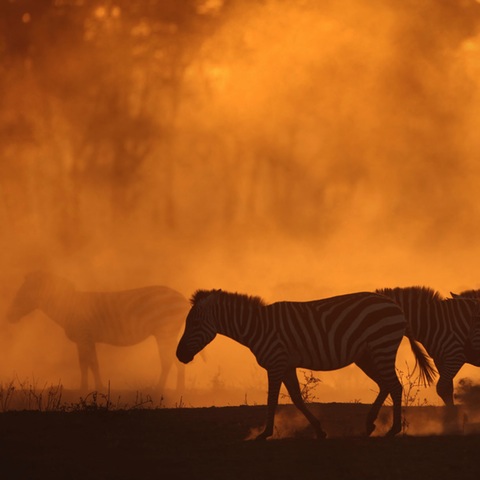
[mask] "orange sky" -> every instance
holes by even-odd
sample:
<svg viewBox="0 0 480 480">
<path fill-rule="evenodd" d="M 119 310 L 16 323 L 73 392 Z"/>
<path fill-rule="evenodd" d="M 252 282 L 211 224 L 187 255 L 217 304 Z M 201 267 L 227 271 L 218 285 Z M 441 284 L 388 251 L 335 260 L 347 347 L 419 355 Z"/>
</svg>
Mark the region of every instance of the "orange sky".
<svg viewBox="0 0 480 480">
<path fill-rule="evenodd" d="M 155 42 L 154 31 L 148 22 L 132 22 L 130 41 L 120 45 L 115 28 L 127 26 L 126 14 L 120 10 L 94 10 L 86 24 L 85 41 L 110 41 L 112 59 L 125 58 L 125 64 L 111 62 L 116 76 L 132 82 L 111 86 L 124 94 L 122 106 L 135 121 L 142 114 L 162 125 L 168 115 L 169 127 L 145 137 L 150 142 L 136 182 L 129 193 L 135 206 L 129 211 L 112 208 L 110 191 L 97 179 L 88 181 L 72 196 L 73 164 L 81 170 L 89 157 L 100 169 L 115 157 L 115 149 L 85 129 L 83 102 L 91 93 L 91 83 L 75 85 L 84 95 L 74 104 L 71 91 L 47 93 L 49 75 L 58 76 L 57 66 L 60 57 L 70 86 L 82 65 L 90 69 L 89 49 L 74 57 L 49 44 L 38 75 L 34 67 L 16 66 L 5 81 L 12 98 L 0 117 L 4 126 L 24 117 L 34 125 L 35 141 L 30 143 L 17 138 L 2 150 L 0 221 L 8 227 L 1 229 L 0 309 L 4 311 L 26 271 L 47 267 L 67 277 L 83 290 L 113 290 L 155 284 L 169 285 L 189 297 L 196 288 L 219 288 L 263 296 L 267 302 L 311 299 L 345 293 L 393 286 L 427 285 L 448 296 L 449 291 L 480 287 L 477 270 L 478 246 L 479 126 L 480 36 L 448 18 L 448 11 L 436 9 L 433 22 L 423 22 L 417 9 L 391 9 L 389 2 L 367 5 L 349 1 L 319 9 L 311 0 L 287 4 L 277 1 L 235 9 L 227 15 L 219 2 L 204 2 L 202 15 L 225 16 L 185 64 L 177 104 L 170 105 L 171 92 L 149 80 L 166 54 Z M 37 311 L 18 325 L 0 325 L 0 380 L 33 378 L 74 388 L 79 380 L 76 352 L 59 328 Z M 187 369 L 187 382 L 196 389 L 230 388 L 242 403 L 247 393 L 251 402 L 261 402 L 267 378 L 249 352 L 227 340 L 218 339 L 206 349 L 207 360 L 198 359 Z M 125 350 L 101 345 L 99 352 L 104 377 L 120 388 L 142 389 L 156 382 L 155 345 L 152 341 Z M 319 374 L 318 400 L 371 402 L 375 385 L 353 366 L 340 372 Z M 72 223 L 68 243 L 58 233 L 62 205 L 70 206 L 73 198 L 81 224 Z M 116 111 L 109 111 L 106 104 L 106 117 L 118 140 L 125 134 Z M 173 222 L 163 219 L 169 187 L 174 201 Z M 465 367 L 457 376 L 479 377 L 478 369 Z M 221 392 L 212 391 L 211 402 L 222 403 Z M 402 353 L 398 363 L 402 369 L 410 353 Z M 430 403 L 439 403 L 433 392 L 426 392 Z M 107 89 L 98 97 L 101 105 L 108 95 Z M 174 25 L 162 26 L 175 34 Z M 126 131 L 138 128 L 133 121 Z"/>
</svg>

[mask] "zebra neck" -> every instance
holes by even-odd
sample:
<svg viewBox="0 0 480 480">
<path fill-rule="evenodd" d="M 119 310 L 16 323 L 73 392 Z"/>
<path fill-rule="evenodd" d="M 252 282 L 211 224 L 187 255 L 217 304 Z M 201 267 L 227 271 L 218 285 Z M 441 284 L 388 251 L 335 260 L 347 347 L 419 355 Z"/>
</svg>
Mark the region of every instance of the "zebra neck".
<svg viewBox="0 0 480 480">
<path fill-rule="evenodd" d="M 53 292 L 50 294 L 45 296 L 39 307 L 41 311 L 58 324 L 64 327 L 68 324 L 69 318 L 74 310 L 74 302 L 76 291 L 70 291 L 68 292 Z"/>
<path fill-rule="evenodd" d="M 218 312 L 216 316 L 216 325 L 217 333 L 228 337 L 248 347 L 251 341 L 252 336 L 259 318 L 259 312 L 258 308 L 225 308 Z"/>
</svg>

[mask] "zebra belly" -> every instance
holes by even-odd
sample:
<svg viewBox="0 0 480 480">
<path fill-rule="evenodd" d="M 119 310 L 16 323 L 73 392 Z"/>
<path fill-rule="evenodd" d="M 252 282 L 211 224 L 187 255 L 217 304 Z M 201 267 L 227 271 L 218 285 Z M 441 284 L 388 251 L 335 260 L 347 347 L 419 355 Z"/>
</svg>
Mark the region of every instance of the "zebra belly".
<svg viewBox="0 0 480 480">
<path fill-rule="evenodd" d="M 305 369 L 319 371 L 331 371 L 346 367 L 354 362 L 354 359 L 350 358 L 339 359 L 328 357 L 321 358 L 305 355 L 305 353 L 295 352 L 289 356 L 289 365 L 292 367 Z"/>
<path fill-rule="evenodd" d="M 141 328 L 131 329 L 127 329 L 117 325 L 109 325 L 108 328 L 93 328 L 90 326 L 82 328 L 77 327 L 72 329 L 66 329 L 66 333 L 69 339 L 77 343 L 103 343 L 115 346 L 132 346 L 142 342 L 152 335 L 153 333 Z"/>
<path fill-rule="evenodd" d="M 115 346 L 132 346 L 142 342 L 148 338 L 152 334 L 145 333 L 123 335 L 119 331 L 119 333 L 115 335 L 111 335 L 101 336 L 95 341 L 99 343 L 103 343 Z"/>
</svg>

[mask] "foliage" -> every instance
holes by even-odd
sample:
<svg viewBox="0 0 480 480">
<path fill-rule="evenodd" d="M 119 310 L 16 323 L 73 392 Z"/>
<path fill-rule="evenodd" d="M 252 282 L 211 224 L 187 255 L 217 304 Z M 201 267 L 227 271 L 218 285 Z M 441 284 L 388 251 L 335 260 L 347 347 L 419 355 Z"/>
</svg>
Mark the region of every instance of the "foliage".
<svg viewBox="0 0 480 480">
<path fill-rule="evenodd" d="M 90 412 L 122 410 L 131 410 L 155 408 L 164 408 L 163 395 L 160 399 L 159 403 L 155 406 L 151 395 L 137 391 L 133 403 L 123 402 L 120 394 L 114 402 L 111 397 L 110 383 L 106 392 L 93 391 L 84 396 L 80 396 L 77 402 L 66 401 L 63 394 L 65 390 L 60 382 L 56 385 L 44 384 L 41 388 L 34 378 L 32 382 L 28 379 L 22 380 L 17 378 L 10 382 L 0 385 L 0 413 L 15 410 L 34 410 L 44 412 L 54 411 L 59 412 L 66 412 L 75 411 Z M 179 408 L 185 406 L 181 398 Z"/>
<path fill-rule="evenodd" d="M 405 370 L 397 369 L 397 374 L 403 389 L 403 396 L 402 403 L 404 407 L 415 406 L 426 406 L 428 403 L 426 398 L 421 398 L 420 394 L 424 386 L 420 374 L 414 374 L 414 372 L 409 366 L 408 362 L 405 362 Z"/>
<path fill-rule="evenodd" d="M 300 382 L 300 386 L 302 398 L 305 403 L 310 403 L 318 399 L 314 393 L 314 392 L 317 387 L 320 382 L 321 384 L 321 379 L 315 376 L 313 370 L 307 371 L 302 371 L 303 377 L 303 382 Z"/>
<path fill-rule="evenodd" d="M 312 370 L 307 371 L 305 370 L 301 370 L 303 377 L 303 381 L 299 379 L 299 384 L 302 398 L 305 403 L 311 403 L 318 399 L 317 398 L 314 392 L 321 381 L 320 378 L 316 377 Z M 281 398 L 290 398 L 289 394 L 280 393 Z"/>
</svg>

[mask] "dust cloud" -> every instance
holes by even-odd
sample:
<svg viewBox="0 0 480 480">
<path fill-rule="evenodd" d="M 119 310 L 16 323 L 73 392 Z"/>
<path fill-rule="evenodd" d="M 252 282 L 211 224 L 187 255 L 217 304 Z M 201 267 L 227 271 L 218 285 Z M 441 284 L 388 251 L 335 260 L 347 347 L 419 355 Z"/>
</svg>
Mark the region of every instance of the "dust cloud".
<svg viewBox="0 0 480 480">
<path fill-rule="evenodd" d="M 478 258 L 480 154 L 480 4 L 475 1 L 358 1 L 204 0 L 111 1 L 89 0 L 12 0 L 0 6 L 0 310 L 4 312 L 27 271 L 46 268 L 72 280 L 79 290 L 116 290 L 155 284 L 168 285 L 188 297 L 198 288 L 219 288 L 259 295 L 270 303 L 281 299 L 305 300 L 356 291 L 407 285 L 427 285 L 444 293 L 480 287 L 474 259 Z M 17 325 L 0 324 L 0 380 L 35 378 L 75 388 L 79 381 L 75 345 L 67 340 L 62 329 L 37 311 Z M 211 391 L 207 404 L 265 402 L 266 377 L 246 348 L 218 338 L 187 370 L 187 385 L 196 392 Z M 100 345 L 99 354 L 103 376 L 119 388 L 151 387 L 159 376 L 154 341 L 122 349 Z M 318 401 L 373 401 L 375 386 L 355 367 L 320 375 Z M 464 366 L 463 376 L 478 377 L 478 370 Z M 432 403 L 439 401 L 430 390 L 425 394 Z M 398 362 L 410 356 L 404 348 Z"/>
</svg>

